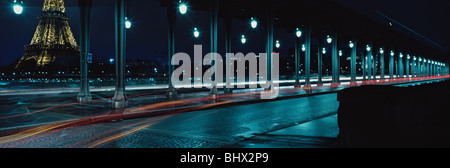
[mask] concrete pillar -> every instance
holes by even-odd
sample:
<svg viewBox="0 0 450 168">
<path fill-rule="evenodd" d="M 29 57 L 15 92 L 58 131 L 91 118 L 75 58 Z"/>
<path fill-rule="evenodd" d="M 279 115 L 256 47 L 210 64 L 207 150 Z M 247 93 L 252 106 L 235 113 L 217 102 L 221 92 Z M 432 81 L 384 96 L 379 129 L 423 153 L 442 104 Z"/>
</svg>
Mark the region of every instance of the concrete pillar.
<svg viewBox="0 0 450 168">
<path fill-rule="evenodd" d="M 90 51 L 90 14 L 92 6 L 92 0 L 78 0 L 78 4 L 80 11 L 80 67 L 80 90 L 79 94 L 77 98 L 78 102 L 83 102 L 92 100 L 92 97 L 89 90 L 88 67 L 88 54 Z"/>
<path fill-rule="evenodd" d="M 115 45 L 115 63 L 116 75 L 115 94 L 112 100 L 112 107 L 117 109 L 126 108 L 128 105 L 128 103 L 125 91 L 125 75 L 126 53 L 126 34 L 125 21 L 126 5 L 126 0 L 116 0 L 115 7 L 115 32 L 116 36 Z"/>
</svg>

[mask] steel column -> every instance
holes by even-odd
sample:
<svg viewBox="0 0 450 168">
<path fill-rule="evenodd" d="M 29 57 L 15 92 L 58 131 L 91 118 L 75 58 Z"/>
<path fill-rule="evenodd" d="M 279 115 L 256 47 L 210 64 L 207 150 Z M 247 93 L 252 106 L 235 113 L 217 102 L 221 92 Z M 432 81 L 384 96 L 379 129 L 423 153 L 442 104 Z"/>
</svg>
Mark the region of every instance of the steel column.
<svg viewBox="0 0 450 168">
<path fill-rule="evenodd" d="M 339 57 L 337 51 L 337 44 L 338 38 L 337 34 L 333 33 L 332 38 L 331 36 L 332 40 L 331 54 L 332 60 L 332 86 L 336 86 L 339 85 L 339 67 L 338 62 Z"/>
<path fill-rule="evenodd" d="M 231 11 L 230 6 L 227 6 L 227 9 L 225 17 L 225 53 L 231 53 L 231 38 L 232 22 Z M 234 73 L 233 70 L 230 69 L 231 61 L 231 60 L 227 58 L 226 61 L 226 78 L 227 76 L 226 82 L 226 86 L 224 90 L 224 93 L 227 94 L 231 94 L 233 91 L 233 86 L 231 80 L 235 81 L 234 80 L 229 78 L 231 76 L 230 73 Z M 228 57 L 228 55 L 225 56 Z"/>
<path fill-rule="evenodd" d="M 300 41 L 299 43 L 300 39 L 299 38 L 295 38 L 294 47 L 295 45 L 294 49 L 295 65 L 295 82 L 294 86 L 296 87 L 300 87 L 300 83 L 299 70 L 300 54 L 300 48 L 299 50 Z"/>
<path fill-rule="evenodd" d="M 218 65 L 217 58 L 217 46 L 218 38 L 217 34 L 218 22 L 218 16 L 219 4 L 218 0 L 211 0 L 210 2 L 211 8 L 210 6 L 211 17 L 210 24 L 211 32 L 210 30 L 211 36 L 210 34 L 211 44 L 211 53 L 213 53 L 214 67 L 214 76 L 213 86 L 210 91 L 210 95 L 215 97 L 216 96 L 219 94 L 217 87 L 217 80 L 219 79 L 215 78 L 218 76 L 217 63 Z"/>
<path fill-rule="evenodd" d="M 92 97 L 89 90 L 88 67 L 88 63 L 87 59 L 88 54 L 90 51 L 90 14 L 92 6 L 92 0 L 78 0 L 78 5 L 80 9 L 80 65 L 80 90 L 79 94 L 77 98 L 78 102 L 84 102 L 92 100 Z"/>
<path fill-rule="evenodd" d="M 311 69 L 310 68 L 310 62 L 311 44 L 311 24 L 309 24 L 306 26 L 305 39 L 305 84 L 304 88 L 307 89 L 311 89 L 310 74 Z"/>
<path fill-rule="evenodd" d="M 174 87 L 171 79 L 174 68 L 171 63 L 172 58 L 175 53 L 175 32 L 176 14 L 175 1 L 173 0 L 169 0 L 168 3 L 167 9 L 168 29 L 168 79 L 169 81 L 168 86 L 168 90 L 166 93 L 166 97 L 170 99 L 176 97 L 177 93 Z"/>
<path fill-rule="evenodd" d="M 115 7 L 115 32 L 116 36 L 115 45 L 115 57 L 116 61 L 115 63 L 116 75 L 115 94 L 112 100 L 112 107 L 118 109 L 127 107 L 128 103 L 125 91 L 125 75 L 126 53 L 126 34 L 125 21 L 126 5 L 126 0 L 116 0 Z"/>
<path fill-rule="evenodd" d="M 357 46 L 357 40 L 353 40 L 352 42 L 353 44 L 353 48 L 351 48 L 351 80 L 352 82 L 356 81 L 356 62 Z"/>
</svg>

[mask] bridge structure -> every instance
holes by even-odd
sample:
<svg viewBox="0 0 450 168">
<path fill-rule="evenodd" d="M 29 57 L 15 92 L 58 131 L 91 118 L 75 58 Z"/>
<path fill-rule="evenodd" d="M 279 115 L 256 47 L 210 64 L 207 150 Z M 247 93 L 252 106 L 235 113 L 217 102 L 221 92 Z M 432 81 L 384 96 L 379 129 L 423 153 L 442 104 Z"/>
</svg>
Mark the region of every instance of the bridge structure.
<svg viewBox="0 0 450 168">
<path fill-rule="evenodd" d="M 311 63 L 313 59 L 317 59 L 318 78 L 315 86 L 323 86 L 323 55 L 329 46 L 331 55 L 332 73 L 330 87 L 338 87 L 344 80 L 341 74 L 342 48 L 350 52 L 350 84 L 356 86 L 358 80 L 373 81 L 388 81 L 396 79 L 418 79 L 431 76 L 440 76 L 448 73 L 448 59 L 443 51 L 393 29 L 393 22 L 381 23 L 355 12 L 329 0 L 299 0 L 295 1 L 281 0 L 269 0 L 265 1 L 247 0 L 158 0 L 162 6 L 167 8 L 168 39 L 169 83 L 167 94 L 168 98 L 176 97 L 176 91 L 170 79 L 175 67 L 169 64 L 175 52 L 175 40 L 183 40 L 176 37 L 174 31 L 176 27 L 176 18 L 191 10 L 209 11 L 210 19 L 210 37 L 211 53 L 217 53 L 218 40 L 225 40 L 225 53 L 233 53 L 231 46 L 233 40 L 231 36 L 232 18 L 249 22 L 248 26 L 256 26 L 256 23 L 251 23 L 253 18 L 258 18 L 258 23 L 264 28 L 265 44 L 265 49 L 266 53 L 273 53 L 277 45 L 274 38 L 274 27 L 292 32 L 292 41 L 295 45 L 295 87 L 302 87 L 306 90 L 311 89 L 312 85 L 311 74 Z M 116 93 L 113 99 L 113 108 L 127 108 L 127 100 L 125 90 L 126 29 L 127 0 L 115 0 L 116 58 Z M 81 24 L 89 24 L 89 5 L 92 0 L 79 0 L 83 19 Z M 218 39 L 218 19 L 225 19 L 224 39 Z M 305 74 L 304 82 L 300 82 L 299 72 L 300 68 L 299 63 L 302 58 L 305 62 L 304 70 Z M 362 67 L 362 76 L 357 77 L 357 67 Z M 211 90 L 212 95 L 220 94 L 214 86 Z M 269 75 L 270 76 L 272 66 L 270 62 L 267 66 Z M 83 33 L 90 27 L 81 26 Z M 224 93 L 231 93 L 233 89 L 227 88 Z M 268 62 L 272 61 L 272 55 L 268 54 Z M 229 68 L 225 67 L 227 73 L 233 73 Z M 81 74 L 84 79 L 88 76 Z M 80 64 L 87 64 L 85 60 Z M 81 88 L 82 91 L 89 90 Z M 82 41 L 82 44 L 89 44 Z M 87 73 L 87 70 L 80 73 Z M 81 87 L 88 87 L 86 84 Z M 234 82 L 229 80 L 225 82 Z"/>
</svg>

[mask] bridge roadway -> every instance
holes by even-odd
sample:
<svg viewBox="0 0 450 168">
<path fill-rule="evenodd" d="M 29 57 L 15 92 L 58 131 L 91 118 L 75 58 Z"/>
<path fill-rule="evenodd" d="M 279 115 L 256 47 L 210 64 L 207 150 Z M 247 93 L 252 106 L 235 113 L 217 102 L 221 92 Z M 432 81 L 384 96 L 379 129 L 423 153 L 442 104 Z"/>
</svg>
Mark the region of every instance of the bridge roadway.
<svg viewBox="0 0 450 168">
<path fill-rule="evenodd" d="M 254 103 L 243 103 L 239 105 L 225 105 L 218 108 L 207 109 L 215 105 L 219 105 L 232 99 L 206 104 L 198 108 L 193 108 L 191 112 L 185 112 L 181 110 L 176 110 L 166 114 L 150 117 L 124 120 L 119 122 L 112 121 L 86 125 L 76 120 L 74 122 L 59 122 L 51 123 L 16 134 L 0 137 L 0 147 L 27 148 L 58 148 L 62 147 L 89 148 L 194 148 L 241 147 L 246 148 L 285 147 L 289 148 L 304 147 L 336 147 L 335 139 L 338 131 L 336 114 L 339 104 L 336 98 L 337 93 L 328 93 L 309 96 Z M 437 80 L 414 82 L 406 84 L 397 84 L 402 87 L 443 80 Z M 147 110 L 145 106 L 137 110 Z"/>
</svg>

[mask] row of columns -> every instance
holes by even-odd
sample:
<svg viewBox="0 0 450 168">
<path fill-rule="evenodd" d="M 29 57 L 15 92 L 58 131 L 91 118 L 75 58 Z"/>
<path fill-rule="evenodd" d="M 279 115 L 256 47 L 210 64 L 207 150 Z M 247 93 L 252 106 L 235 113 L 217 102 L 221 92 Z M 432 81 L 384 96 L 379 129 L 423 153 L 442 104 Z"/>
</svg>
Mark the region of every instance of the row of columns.
<svg viewBox="0 0 450 168">
<path fill-rule="evenodd" d="M 112 108 L 123 108 L 127 107 L 128 103 L 125 91 L 125 78 L 126 34 L 125 24 L 126 4 L 127 0 L 115 0 L 115 62 L 116 74 L 115 93 L 112 102 Z M 87 75 L 87 53 L 89 53 L 89 17 L 92 4 L 92 0 L 79 0 L 80 11 L 81 15 L 81 50 L 80 54 L 81 76 L 81 82 L 80 93 L 77 99 L 81 102 L 92 100 L 89 90 Z M 177 93 L 171 81 L 171 77 L 175 67 L 171 65 L 172 56 L 175 54 L 175 41 L 176 1 L 168 1 L 167 8 L 168 30 L 169 86 L 166 95 L 169 98 L 176 97 Z M 267 59 L 267 81 L 271 81 L 272 64 L 274 21 L 274 12 L 272 8 L 268 8 L 266 19 L 266 43 L 265 47 L 268 58 Z M 442 67 L 435 64 L 430 64 L 420 58 L 412 62 L 412 75 L 432 75 L 441 74 Z M 335 32 L 332 36 L 331 50 L 332 66 L 332 86 L 339 86 L 340 66 L 340 59 L 337 49 L 338 36 Z M 211 28 L 211 53 L 217 53 L 217 37 L 219 0 L 211 0 L 210 3 L 211 20 L 210 24 Z M 306 89 L 311 89 L 310 72 L 311 44 L 311 23 L 305 26 L 305 88 Z M 367 70 L 368 79 L 374 78 L 376 73 L 376 67 L 373 72 L 371 67 L 375 67 L 376 62 L 372 55 L 372 44 L 368 44 L 367 56 L 363 57 L 362 61 L 363 69 L 363 77 L 365 80 Z M 232 20 L 230 11 L 225 11 L 225 27 L 226 53 L 231 53 L 231 34 Z M 353 38 L 351 49 L 351 82 L 356 81 L 356 70 L 357 40 Z M 300 51 L 298 48 L 300 45 L 298 38 L 295 42 L 295 65 L 296 75 L 295 86 L 300 86 L 299 74 Z M 321 46 L 319 42 L 318 49 L 318 67 L 319 73 L 318 86 L 322 85 L 322 59 Z M 394 51 L 392 51 L 389 60 L 389 74 L 390 78 L 394 78 Z M 398 70 L 397 75 L 403 76 L 403 70 L 402 57 L 400 56 L 396 65 Z M 384 53 L 380 53 L 380 59 L 381 75 L 384 79 Z M 214 86 L 211 90 L 210 94 L 214 96 L 218 96 L 217 83 L 214 78 Z M 410 55 L 406 61 L 406 75 L 409 75 L 409 61 Z M 227 88 L 224 93 L 232 93 L 232 88 Z M 226 73 L 234 73 L 231 69 L 226 68 Z M 231 85 L 230 79 L 226 79 L 227 86 Z M 218 57 L 214 54 L 214 63 Z M 228 61 L 226 65 L 231 65 Z"/>
</svg>

